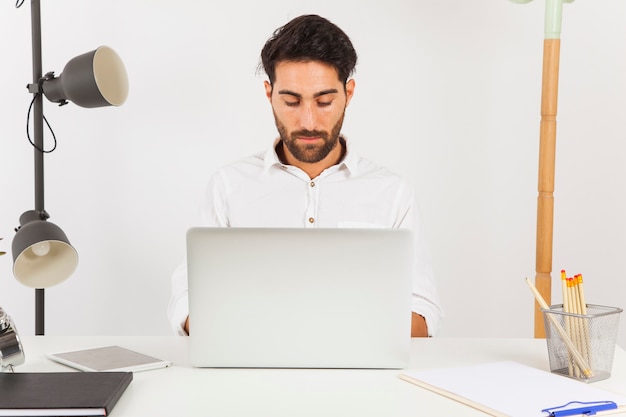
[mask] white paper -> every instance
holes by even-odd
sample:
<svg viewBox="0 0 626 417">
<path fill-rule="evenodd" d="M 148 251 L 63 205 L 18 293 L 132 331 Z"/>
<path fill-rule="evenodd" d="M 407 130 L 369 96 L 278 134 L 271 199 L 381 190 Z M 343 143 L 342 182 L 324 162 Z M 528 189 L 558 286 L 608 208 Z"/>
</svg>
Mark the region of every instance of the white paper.
<svg viewBox="0 0 626 417">
<path fill-rule="evenodd" d="M 402 374 L 416 380 L 421 381 L 512 417 L 520 417 L 547 416 L 540 410 L 561 406 L 571 401 L 613 401 L 619 406 L 626 406 L 626 398 L 600 389 L 586 383 L 510 361 L 504 361 L 464 367 L 438 369 L 416 372 L 407 371 Z"/>
</svg>

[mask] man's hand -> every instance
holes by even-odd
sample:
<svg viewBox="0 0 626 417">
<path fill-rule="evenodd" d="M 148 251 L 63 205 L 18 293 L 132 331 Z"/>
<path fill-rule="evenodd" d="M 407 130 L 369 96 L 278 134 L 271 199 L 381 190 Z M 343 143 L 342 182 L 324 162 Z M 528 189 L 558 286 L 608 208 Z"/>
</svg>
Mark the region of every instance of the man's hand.
<svg viewBox="0 0 626 417">
<path fill-rule="evenodd" d="M 426 322 L 424 317 L 416 313 L 412 312 L 411 329 L 411 337 L 428 337 L 428 331 Z"/>
</svg>

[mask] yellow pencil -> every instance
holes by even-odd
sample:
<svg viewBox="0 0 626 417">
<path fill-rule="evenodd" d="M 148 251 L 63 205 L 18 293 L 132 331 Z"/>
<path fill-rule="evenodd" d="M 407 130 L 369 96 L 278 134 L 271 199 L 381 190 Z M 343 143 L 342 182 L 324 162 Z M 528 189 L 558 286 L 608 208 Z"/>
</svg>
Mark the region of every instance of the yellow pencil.
<svg viewBox="0 0 626 417">
<path fill-rule="evenodd" d="M 580 368 L 585 376 L 585 377 L 590 378 L 594 375 L 591 370 L 580 353 L 576 348 L 567 334 L 560 324 L 551 313 L 547 315 L 547 316 L 572 355 L 576 363 Z M 530 279 L 526 277 L 526 282 L 533 293 L 537 301 L 542 308 L 548 310 L 550 309 L 548 305 Z"/>
<path fill-rule="evenodd" d="M 587 303 L 585 300 L 585 291 L 583 287 L 583 274 L 579 274 L 575 277 L 577 277 L 578 285 L 578 290 L 580 301 L 581 310 L 581 314 L 587 314 Z"/>
<path fill-rule="evenodd" d="M 592 356 L 590 339 L 589 328 L 589 324 L 587 319 L 581 319 L 582 321 L 583 352 L 587 360 L 587 363 L 591 366 L 593 366 L 592 361 Z M 583 285 L 583 279 L 582 274 L 579 274 L 575 277 L 577 282 L 577 291 L 580 308 L 580 314 L 587 316 L 587 305 L 586 303 Z"/>
<path fill-rule="evenodd" d="M 579 352 L 582 352 L 579 325 L 578 320 L 575 318 L 570 316 L 566 316 L 565 319 L 568 324 L 567 326 L 568 334 Z M 578 314 L 574 283 L 575 282 L 573 278 L 567 278 L 567 300 L 565 312 L 574 314 Z M 577 378 L 580 377 L 580 370 L 578 366 L 574 366 L 574 373 Z"/>
<path fill-rule="evenodd" d="M 568 290 L 568 281 L 565 269 L 561 270 L 561 274 L 563 309 L 564 312 L 569 312 L 570 308 Z M 568 372 L 569 376 L 574 376 L 574 367 L 573 360 L 571 356 L 568 351 Z M 572 336 L 571 329 L 571 321 L 569 316 L 564 317 L 565 329 L 568 335 Z"/>
<path fill-rule="evenodd" d="M 566 279 L 567 279 L 565 270 L 561 270 L 562 296 L 564 308 L 565 308 L 565 305 L 567 297 L 567 284 Z"/>
</svg>

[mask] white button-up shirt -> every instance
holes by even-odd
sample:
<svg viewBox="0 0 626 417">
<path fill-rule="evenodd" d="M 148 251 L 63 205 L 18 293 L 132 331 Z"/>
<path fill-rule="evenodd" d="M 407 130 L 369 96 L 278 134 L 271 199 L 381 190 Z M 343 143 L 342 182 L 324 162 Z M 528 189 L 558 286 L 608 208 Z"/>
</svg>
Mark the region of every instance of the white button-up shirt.
<svg viewBox="0 0 626 417">
<path fill-rule="evenodd" d="M 302 169 L 280 162 L 275 150 L 277 143 L 265 153 L 257 154 L 219 169 L 210 180 L 202 200 L 201 209 L 202 226 L 219 227 L 284 227 L 325 228 L 408 228 L 413 230 L 415 238 L 415 248 L 416 274 L 413 280 L 412 301 L 412 310 L 426 319 L 430 336 L 436 333 L 442 315 L 428 250 L 423 235 L 412 189 L 404 179 L 384 168 L 353 153 L 349 146 L 344 158 L 340 163 L 325 170 L 317 177 L 312 180 Z M 188 315 L 187 278 L 186 261 L 176 269 L 172 277 L 172 297 L 169 304 L 168 313 L 173 328 L 180 334 L 185 334 L 182 327 Z"/>
</svg>

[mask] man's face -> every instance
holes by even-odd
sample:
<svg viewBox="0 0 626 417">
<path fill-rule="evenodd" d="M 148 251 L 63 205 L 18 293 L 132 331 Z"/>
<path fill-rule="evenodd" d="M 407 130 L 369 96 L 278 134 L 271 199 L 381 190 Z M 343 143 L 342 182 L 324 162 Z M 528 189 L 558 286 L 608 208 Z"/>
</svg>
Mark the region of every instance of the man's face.
<svg viewBox="0 0 626 417">
<path fill-rule="evenodd" d="M 266 82 L 266 92 L 273 109 L 276 125 L 287 152 L 299 162 L 312 164 L 324 161 L 334 151 L 341 151 L 336 147 L 343 122 L 345 109 L 351 99 L 354 89 L 354 80 L 349 80 L 345 87 L 338 77 L 337 71 L 332 67 L 323 63 L 313 61 L 307 62 L 295 62 L 283 61 L 276 66 L 274 86 Z"/>
</svg>

